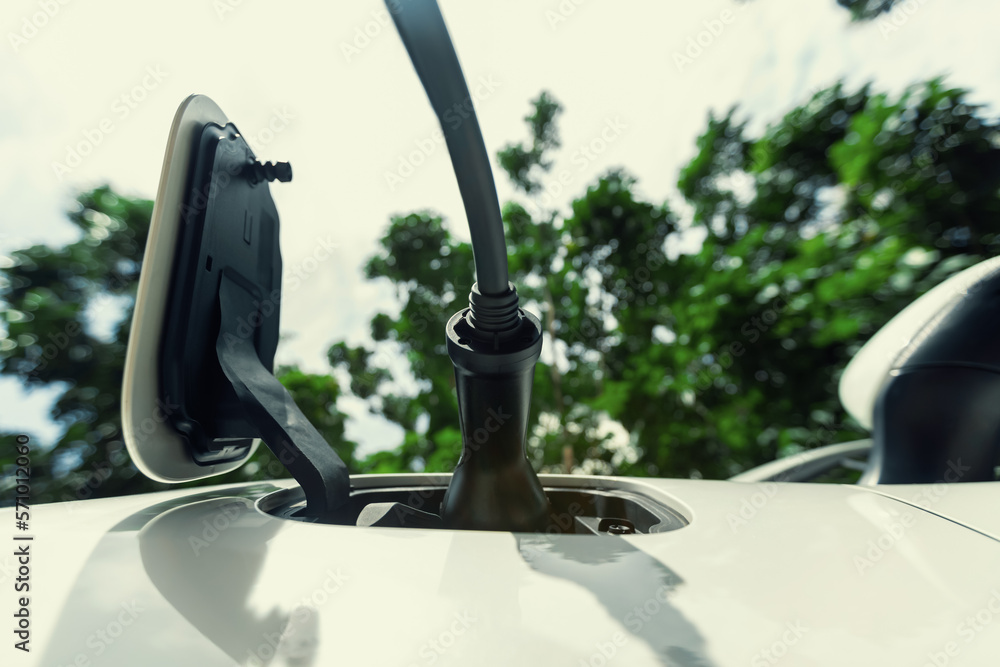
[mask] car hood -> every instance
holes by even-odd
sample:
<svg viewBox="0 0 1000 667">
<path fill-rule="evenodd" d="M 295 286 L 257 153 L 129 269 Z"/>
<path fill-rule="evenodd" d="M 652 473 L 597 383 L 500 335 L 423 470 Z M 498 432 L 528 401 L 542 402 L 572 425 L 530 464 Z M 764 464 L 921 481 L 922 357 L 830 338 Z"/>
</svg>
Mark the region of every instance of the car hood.
<svg viewBox="0 0 1000 667">
<path fill-rule="evenodd" d="M 44 505 L 32 508 L 31 575 L 32 650 L 25 665 L 277 665 L 640 665 L 992 665 L 1000 647 L 1000 542 L 951 518 L 864 487 L 678 480 L 629 481 L 629 486 L 671 506 L 690 522 L 685 528 L 662 534 L 623 536 L 552 535 L 314 525 L 272 517 L 256 508 L 257 499 L 293 483 L 281 481 Z M 392 476 L 393 483 L 446 482 L 447 477 Z M 0 574 L 8 591 L 17 569 L 9 556 Z M 580 477 L 543 476 L 544 484 L 580 484 Z M 378 484 L 379 476 L 365 476 L 362 484 Z M 0 515 L 11 526 L 12 511 Z"/>
</svg>

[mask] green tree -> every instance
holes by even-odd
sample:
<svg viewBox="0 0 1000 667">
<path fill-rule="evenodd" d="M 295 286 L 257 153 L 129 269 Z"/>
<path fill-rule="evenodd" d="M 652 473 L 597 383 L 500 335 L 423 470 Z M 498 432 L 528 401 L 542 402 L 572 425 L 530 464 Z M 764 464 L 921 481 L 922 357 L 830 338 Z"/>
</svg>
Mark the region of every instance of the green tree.
<svg viewBox="0 0 1000 667">
<path fill-rule="evenodd" d="M 153 202 L 125 197 L 104 186 L 81 195 L 67 217 L 80 233 L 80 239 L 58 249 L 39 244 L 12 253 L 0 276 L 0 317 L 5 329 L 0 345 L 0 373 L 19 378 L 26 388 L 54 385 L 63 388 L 52 410 L 52 418 L 65 427 L 54 447 L 34 448 L 32 496 L 38 502 L 128 494 L 171 488 L 144 478 L 130 461 L 121 434 L 120 395 L 125 354 L 142 254 L 146 242 Z M 278 375 L 306 414 L 351 466 L 355 445 L 344 439 L 344 416 L 335 409 L 340 387 L 327 375 L 311 375 L 292 367 L 279 369 Z M 263 446 L 248 465 L 228 475 L 192 483 L 196 485 L 284 476 L 284 469 Z M 0 458 L 5 474 L 12 471 L 14 449 L 6 444 L 14 435 L 6 433 Z M 94 322 L 114 322 L 109 333 L 97 331 Z"/>
<path fill-rule="evenodd" d="M 850 94 L 838 86 L 819 93 L 756 140 L 748 140 L 733 114 L 710 120 L 708 132 L 699 139 L 700 153 L 682 175 L 679 188 L 695 205 L 695 221 L 708 236 L 692 268 L 699 300 L 674 309 L 697 355 L 689 368 L 699 380 L 691 389 L 715 425 L 702 434 L 722 443 L 744 443 L 739 448 L 752 456 L 734 456 L 743 466 L 806 444 L 824 444 L 861 434 L 840 408 L 836 393 L 838 376 L 861 342 L 917 296 L 956 271 L 997 252 L 1000 167 L 997 125 L 965 100 L 966 94 L 935 81 L 912 88 L 896 101 L 865 88 Z M 729 341 L 744 345 L 746 353 L 725 355 Z"/>
<path fill-rule="evenodd" d="M 640 201 L 626 172 L 613 171 L 585 190 L 565 217 L 540 205 L 552 149 L 558 148 L 558 103 L 546 92 L 533 102 L 528 141 L 509 145 L 497 157 L 523 198 L 504 207 L 513 278 L 530 308 L 543 317 L 548 355 L 537 367 L 529 450 L 538 467 L 558 470 L 572 465 L 589 472 L 725 477 L 779 455 L 864 435 L 840 408 L 835 385 L 844 366 L 863 341 L 916 296 L 954 272 L 997 251 L 1000 163 L 998 126 L 965 96 L 937 80 L 915 87 L 896 100 L 864 88 L 850 93 L 838 85 L 819 93 L 754 139 L 734 111 L 709 121 L 695 157 L 680 174 L 679 189 L 694 215 L 684 223 L 667 205 Z M 367 270 L 368 278 L 393 281 L 400 299 L 399 315 L 379 314 L 371 321 L 374 345 L 351 348 L 340 342 L 330 349 L 330 362 L 350 371 L 353 392 L 407 432 L 401 448 L 372 456 L 360 466 L 371 471 L 451 469 L 460 451 L 452 373 L 443 342 L 443 322 L 465 304 L 473 273 L 470 248 L 452 238 L 440 216 L 422 212 L 394 218 Z M 402 395 L 380 359 L 397 351 L 406 355 L 419 390 Z M 667 252 L 672 243 L 703 236 L 700 250 L 690 255 Z M 629 438 L 607 438 L 615 421 L 624 427 Z"/>
<path fill-rule="evenodd" d="M 782 454 L 863 435 L 839 406 L 835 385 L 844 366 L 863 341 L 912 299 L 945 277 L 1000 249 L 1000 131 L 996 122 L 958 91 L 935 79 L 896 98 L 837 85 L 818 93 L 754 138 L 737 110 L 711 117 L 677 183 L 686 213 L 638 197 L 632 177 L 619 169 L 590 184 L 564 215 L 550 206 L 552 154 L 559 146 L 559 105 L 550 94 L 539 95 L 526 119 L 528 138 L 505 147 L 497 158 L 520 194 L 504 206 L 512 279 L 545 326 L 545 352 L 536 372 L 529 450 L 540 469 L 647 475 L 724 477 Z M 26 386 L 56 385 L 63 389 L 52 416 L 66 427 L 55 447 L 35 451 L 34 490 L 39 501 L 164 489 L 137 474 L 122 445 L 118 404 L 125 345 L 151 203 L 119 196 L 106 187 L 83 194 L 69 218 L 80 230 L 80 240 L 60 248 L 35 246 L 14 252 L 0 279 L 5 336 L 0 341 L 0 372 L 20 378 Z M 344 440 L 344 417 L 335 408 L 341 388 L 333 377 L 284 368 L 277 372 L 305 412 L 355 471 L 451 470 L 461 450 L 452 367 L 444 346 L 443 323 L 466 304 L 474 269 L 470 246 L 453 238 L 441 216 L 425 211 L 394 217 L 366 269 L 367 278 L 395 284 L 398 306 L 371 319 L 372 343 L 355 347 L 336 342 L 328 351 L 331 364 L 349 376 L 349 391 L 406 432 L 398 448 L 353 461 L 354 444 Z M 248 466 L 206 483 L 275 477 L 284 471 L 264 447 Z M 416 383 L 401 382 L 388 368 L 402 354 Z M 108 335 L 95 330 L 93 320 L 113 321 L 122 316 Z M 9 471 L 12 447 L 5 447 L 0 462 Z"/>
</svg>

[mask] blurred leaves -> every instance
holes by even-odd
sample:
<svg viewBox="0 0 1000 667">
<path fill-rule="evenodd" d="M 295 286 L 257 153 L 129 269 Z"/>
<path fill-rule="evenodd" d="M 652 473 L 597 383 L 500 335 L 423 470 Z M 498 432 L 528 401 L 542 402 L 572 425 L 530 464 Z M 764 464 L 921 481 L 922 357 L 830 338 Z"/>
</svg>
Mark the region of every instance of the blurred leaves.
<svg viewBox="0 0 1000 667">
<path fill-rule="evenodd" d="M 690 221 L 665 206 L 638 198 L 633 179 L 625 171 L 610 171 L 574 200 L 566 217 L 537 205 L 557 142 L 560 106 L 548 92 L 535 99 L 526 118 L 528 141 L 509 144 L 497 157 L 523 199 L 504 205 L 512 279 L 546 328 L 546 355 L 536 369 L 528 456 L 542 469 L 663 476 L 725 477 L 789 452 L 865 436 L 839 406 L 836 385 L 844 366 L 860 344 L 916 296 L 971 263 L 996 253 L 1000 227 L 1000 148 L 995 120 L 939 79 L 911 88 L 895 100 L 868 87 L 847 91 L 840 83 L 818 93 L 754 138 L 737 108 L 710 118 L 677 187 L 690 207 Z M 451 368 L 443 344 L 443 322 L 467 304 L 472 254 L 466 244 L 454 241 L 441 218 L 427 212 L 393 219 L 382 242 L 383 251 L 368 263 L 368 276 L 398 285 L 399 315 L 380 314 L 372 321 L 375 341 L 390 341 L 408 360 L 419 390 L 406 396 L 385 389 L 390 383 L 378 367 L 351 368 L 352 375 L 376 379 L 368 398 L 373 409 L 409 431 L 399 450 L 380 453 L 370 470 L 447 470 L 456 463 L 458 448 Z M 860 18 L 887 10 L 888 3 L 851 3 Z M 366 359 L 386 342 L 365 350 Z"/>
<path fill-rule="evenodd" d="M 153 202 L 121 196 L 105 185 L 80 195 L 66 217 L 79 229 L 80 239 L 58 249 L 39 245 L 12 252 L 0 275 L 0 317 L 6 333 L 0 341 L 0 373 L 18 378 L 27 388 L 54 385 L 62 389 L 50 416 L 65 429 L 54 445 L 33 439 L 32 495 L 34 502 L 69 500 L 162 490 L 172 487 L 146 479 L 130 461 L 121 433 L 120 398 L 124 360 L 140 268 Z M 354 444 L 344 440 L 344 420 L 335 405 L 340 389 L 328 375 L 308 375 L 295 368 L 279 369 L 279 377 L 317 428 L 351 466 Z M 219 483 L 285 476 L 284 467 L 261 446 L 252 461 L 236 472 L 194 484 Z M 5 479 L 14 466 L 13 434 L 3 434 L 0 463 Z"/>
<path fill-rule="evenodd" d="M 608 171 L 576 196 L 565 211 L 540 205 L 559 142 L 557 123 L 563 110 L 552 94 L 540 94 L 525 117 L 526 139 L 506 145 L 497 158 L 519 194 L 503 207 L 512 276 L 526 307 L 542 317 L 546 350 L 536 369 L 528 442 L 531 461 L 544 471 L 723 478 L 777 456 L 865 435 L 840 408 L 836 388 L 842 369 L 864 341 L 911 300 L 957 271 L 1000 251 L 1000 128 L 966 93 L 935 78 L 896 97 L 837 84 L 812 96 L 754 137 L 738 108 L 708 118 L 695 155 L 678 176 L 684 212 L 644 199 L 626 170 Z M 152 203 L 119 196 L 106 187 L 82 194 L 68 218 L 80 229 L 80 240 L 61 248 L 35 246 L 14 252 L 2 271 L 0 371 L 27 385 L 63 388 L 52 415 L 65 429 L 56 446 L 35 453 L 38 501 L 163 489 L 136 472 L 123 447 L 118 412 L 125 344 Z M 312 375 L 292 367 L 278 372 L 304 412 L 356 472 L 450 471 L 461 452 L 453 371 L 444 343 L 444 323 L 465 306 L 475 271 L 470 246 L 452 236 L 448 222 L 430 210 L 394 217 L 365 268 L 366 277 L 394 285 L 397 302 L 371 319 L 371 341 L 355 346 L 336 341 L 327 352 L 333 375 Z M 399 446 L 356 460 L 336 403 L 346 393 L 405 431 Z M 285 472 L 264 447 L 247 466 L 208 483 L 270 478 Z M 878 15 L 888 3 L 844 3 L 861 17 Z M 5 446 L 0 461 L 7 473 L 13 449 Z M 101 331 L 96 322 L 113 322 L 110 331 Z"/>
</svg>

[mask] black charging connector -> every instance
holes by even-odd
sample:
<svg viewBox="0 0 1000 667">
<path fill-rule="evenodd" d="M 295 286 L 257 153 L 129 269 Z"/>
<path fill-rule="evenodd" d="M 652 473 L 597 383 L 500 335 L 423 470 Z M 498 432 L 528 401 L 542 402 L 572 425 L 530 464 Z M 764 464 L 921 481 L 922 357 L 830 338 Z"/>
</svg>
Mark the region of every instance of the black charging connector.
<svg viewBox="0 0 1000 667">
<path fill-rule="evenodd" d="M 469 308 L 457 313 L 449 320 L 446 329 L 448 351 L 455 368 L 457 393 L 463 442 L 463 451 L 442 504 L 442 518 L 450 527 L 494 530 L 534 531 L 544 528 L 548 518 L 548 502 L 540 483 L 525 455 L 525 443 L 535 365 L 542 349 L 542 327 L 537 317 L 519 308 L 516 292 L 511 285 L 510 295 L 491 304 L 473 287 Z"/>
<path fill-rule="evenodd" d="M 456 528 L 525 531 L 542 530 L 546 527 L 549 504 L 539 481 L 526 456 L 526 435 L 534 370 L 542 345 L 542 330 L 538 319 L 520 308 L 517 292 L 508 280 L 507 252 L 503 223 L 489 159 L 470 94 L 443 17 L 435 0 L 411 0 L 403 4 L 387 0 L 391 15 L 442 128 L 465 207 L 471 233 L 477 280 L 470 295 L 470 307 L 452 316 L 446 328 L 448 353 L 454 365 L 464 450 L 442 504 L 442 517 L 446 526 Z M 460 107 L 466 110 L 460 123 L 445 122 L 448 111 Z"/>
</svg>

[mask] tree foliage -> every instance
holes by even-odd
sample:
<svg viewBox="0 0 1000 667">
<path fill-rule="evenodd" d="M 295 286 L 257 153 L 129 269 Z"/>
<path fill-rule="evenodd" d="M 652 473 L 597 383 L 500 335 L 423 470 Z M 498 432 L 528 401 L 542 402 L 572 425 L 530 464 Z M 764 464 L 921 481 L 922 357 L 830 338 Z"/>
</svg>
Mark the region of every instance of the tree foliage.
<svg viewBox="0 0 1000 667">
<path fill-rule="evenodd" d="M 754 137 L 738 109 L 709 117 L 695 155 L 679 174 L 677 202 L 645 202 L 626 170 L 606 172 L 563 210 L 545 209 L 545 184 L 551 182 L 561 106 L 548 92 L 535 99 L 526 118 L 527 139 L 507 145 L 497 156 L 519 195 L 503 207 L 513 282 L 545 327 L 545 348 L 536 372 L 529 437 L 529 457 L 542 470 L 722 478 L 783 454 L 864 435 L 840 408 L 835 385 L 850 356 L 888 319 L 929 287 L 1000 248 L 1000 132 L 996 123 L 960 91 L 934 79 L 897 97 L 836 85 L 817 94 Z M 15 252 L 3 269 L 0 296 L 6 335 L 0 342 L 0 372 L 19 378 L 27 387 L 55 385 L 62 389 L 51 415 L 66 428 L 54 448 L 36 451 L 34 487 L 38 501 L 163 489 L 137 473 L 122 445 L 119 398 L 124 352 L 152 203 L 119 195 L 104 187 L 83 194 L 68 218 L 80 231 L 80 239 L 59 249 L 37 245 Z M 466 304 L 475 270 L 470 246 L 452 236 L 447 222 L 430 210 L 394 217 L 365 269 L 368 280 L 390 281 L 396 288 L 396 307 L 371 318 L 371 343 L 359 346 L 335 342 L 327 355 L 336 375 L 317 375 L 286 367 L 278 373 L 304 411 L 355 472 L 442 471 L 453 468 L 461 449 L 452 367 L 445 348 L 444 323 Z M 343 391 L 405 430 L 400 446 L 357 460 L 335 403 Z M 250 465 L 208 483 L 277 477 L 284 469 L 261 447 Z M 0 463 L 10 467 L 13 448 L 5 446 Z M 396 372 L 401 357 L 411 378 Z"/>
<path fill-rule="evenodd" d="M 567 217 L 537 205 L 557 137 L 558 104 L 545 92 L 536 100 L 526 120 L 530 139 L 505 147 L 498 161 L 524 197 L 504 207 L 513 281 L 545 325 L 547 353 L 537 368 L 529 446 L 532 460 L 542 469 L 653 475 L 725 477 L 779 455 L 864 435 L 840 408 L 835 385 L 847 361 L 865 340 L 912 299 L 947 276 L 997 251 L 1000 133 L 964 93 L 934 80 L 895 99 L 863 89 L 847 92 L 840 84 L 820 92 L 757 137 L 750 137 L 737 111 L 710 118 L 694 158 L 682 171 L 678 185 L 693 218 L 685 221 L 666 204 L 641 201 L 625 171 L 609 172 L 573 202 Z M 465 306 L 472 275 L 470 248 L 452 237 L 440 217 L 425 211 L 395 218 L 367 269 L 368 278 L 388 280 L 398 286 L 399 314 L 378 314 L 372 321 L 373 347 L 331 347 L 331 362 L 349 369 L 353 391 L 407 431 L 402 447 L 361 464 L 366 470 L 449 470 L 461 449 L 455 418 L 452 373 L 441 328 L 449 315 Z M 406 354 L 418 391 L 402 394 L 384 366 L 371 362 L 386 345 Z M 669 248 L 704 237 L 697 253 L 683 254 Z"/>
<path fill-rule="evenodd" d="M 125 450 L 121 429 L 120 396 L 125 355 L 139 272 L 152 210 L 152 201 L 121 196 L 105 186 L 80 195 L 67 217 L 78 230 L 81 238 L 60 248 L 37 245 L 11 253 L 0 278 L 0 314 L 7 333 L 0 341 L 0 373 L 18 378 L 28 388 L 54 385 L 62 389 L 50 415 L 65 428 L 54 447 L 33 449 L 32 497 L 39 502 L 128 494 L 170 488 L 140 475 Z M 330 376 L 305 374 L 296 368 L 283 368 L 277 373 L 309 418 L 350 464 L 355 445 L 344 440 L 344 419 L 335 406 L 340 387 Z M 284 468 L 261 446 L 252 461 L 238 471 L 210 480 L 214 483 L 284 476 Z M 6 474 L 13 465 L 14 449 L 6 444 L 14 434 L 5 434 L 0 460 Z"/>
</svg>

